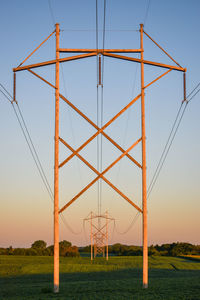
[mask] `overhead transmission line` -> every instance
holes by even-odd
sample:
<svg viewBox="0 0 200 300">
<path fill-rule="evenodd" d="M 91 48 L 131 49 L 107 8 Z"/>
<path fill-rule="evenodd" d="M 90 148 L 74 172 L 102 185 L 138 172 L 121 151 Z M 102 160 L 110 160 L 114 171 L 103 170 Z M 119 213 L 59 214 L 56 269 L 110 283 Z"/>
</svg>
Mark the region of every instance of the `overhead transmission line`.
<svg viewBox="0 0 200 300">
<path fill-rule="evenodd" d="M 71 114 L 68 106 L 67 105 L 67 109 L 69 120 L 71 131 L 73 143 L 76 144 L 76 136 L 75 136 L 73 124 Z M 61 65 L 61 69 L 63 85 L 65 97 L 67 98 L 67 90 L 65 78 L 64 74 L 63 65 L 62 63 Z M 49 8 L 53 26 L 55 25 L 55 19 L 53 11 L 51 4 L 51 0 L 48 0 Z M 80 179 L 81 183 L 83 183 L 83 181 L 81 173 L 79 160 L 76 159 L 76 165 Z M 60 30 L 61 32 L 65 30 Z"/>
<path fill-rule="evenodd" d="M 14 101 L 12 96 L 4 86 L 0 82 L 0 91 L 11 104 L 15 115 L 19 124 L 26 142 L 30 151 L 30 152 L 35 164 L 38 171 L 41 179 L 43 183 L 52 202 L 53 204 L 54 202 L 54 195 L 46 175 L 38 154 L 35 147 L 29 131 L 24 118 L 18 102 Z M 65 226 L 74 234 L 81 234 L 74 231 L 67 222 L 62 214 L 61 213 L 61 218 Z"/>
<path fill-rule="evenodd" d="M 102 61 L 102 65 L 101 82 L 101 108 L 100 106 L 101 111 L 100 113 L 101 119 L 100 124 L 102 129 L 103 125 L 103 116 L 104 98 L 104 56 L 103 54 Z M 105 46 L 105 37 L 106 19 L 106 0 L 104 0 L 104 6 L 103 23 L 103 46 L 102 48 L 104 52 Z M 100 173 L 102 173 L 103 169 L 102 170 L 103 162 L 103 137 L 101 133 L 100 140 Z M 100 212 L 101 214 L 102 196 L 102 180 L 100 177 Z"/>
<path fill-rule="evenodd" d="M 32 156 L 37 168 L 41 178 L 46 188 L 49 195 L 53 202 L 53 193 L 50 186 L 46 176 L 43 168 L 36 150 L 31 137 L 28 129 L 24 119 L 20 108 L 18 103 L 16 103 L 16 108 L 15 108 L 13 99 L 11 95 L 4 86 L 0 83 L 0 85 L 4 90 L 7 94 L 7 96 L 0 88 L 0 91 L 7 99 L 11 104 L 23 134 L 28 146 Z"/>
<path fill-rule="evenodd" d="M 104 70 L 104 55 L 102 59 L 102 65 L 101 62 L 101 55 L 100 55 L 96 57 L 97 69 L 97 104 L 96 102 L 97 110 L 97 126 L 102 128 L 103 124 L 103 92 Z M 98 134 L 97 139 L 97 169 L 101 174 L 102 170 L 103 153 L 102 134 L 100 137 Z M 98 180 L 97 189 L 98 212 L 98 216 L 99 215 L 101 214 L 102 198 L 102 182 L 101 178 Z M 98 0 L 96 0 L 96 49 L 100 48 L 99 47 L 99 30 L 98 25 L 99 27 L 98 10 Z M 105 47 L 105 33 L 106 11 L 106 0 L 104 0 L 103 15 L 103 40 L 102 38 L 103 44 L 102 49 L 106 48 Z"/>
<path fill-rule="evenodd" d="M 151 0 L 146 0 L 148 1 L 147 6 L 147 7 L 144 19 L 143 25 L 145 25 L 147 19 L 150 6 L 150 4 Z"/>
<path fill-rule="evenodd" d="M 128 229 L 126 229 L 122 232 L 117 230 L 116 224 L 114 220 L 114 223 L 115 230 L 118 234 L 123 235 L 125 234 L 133 227 L 137 220 L 140 215 L 140 212 L 138 211 L 132 220 L 130 224 L 127 228 Z"/>
<path fill-rule="evenodd" d="M 120 234 L 126 234 L 134 225 L 138 219 L 140 215 L 140 214 L 138 211 L 133 218 L 130 224 L 124 232 L 117 231 L 116 224 L 115 222 L 114 224 L 115 228 L 116 232 L 117 232 Z M 128 126 L 130 118 L 130 111 L 129 109 L 126 121 L 125 130 L 123 137 L 123 148 L 124 148 L 127 137 Z M 132 92 L 131 94 L 133 95 L 135 90 L 136 84 L 136 80 L 138 68 L 138 63 L 136 66 L 133 82 Z M 151 0 L 146 0 L 148 1 L 146 10 L 143 23 L 145 25 L 148 16 L 150 4 Z M 117 174 L 117 183 L 119 180 L 119 176 L 122 162 L 120 160 Z M 131 30 L 133 31 L 137 31 L 138 33 L 138 30 Z"/>
<path fill-rule="evenodd" d="M 48 2 L 50 13 L 52 20 L 53 25 L 55 25 L 56 21 L 55 23 L 55 20 L 52 8 L 51 4 L 51 0 L 48 0 Z"/>
<path fill-rule="evenodd" d="M 173 142 L 179 128 L 184 115 L 189 102 L 200 92 L 200 89 L 196 89 L 200 86 L 200 82 L 199 82 L 194 89 L 190 92 L 186 98 L 186 100 L 182 102 L 179 108 L 173 124 L 168 138 L 163 150 L 156 168 L 147 190 L 147 197 L 148 199 L 157 181 L 164 164 Z"/>
<path fill-rule="evenodd" d="M 68 114 L 70 122 L 70 124 L 72 135 L 73 142 L 75 143 L 75 138 L 74 129 L 72 123 L 71 115 L 68 106 L 67 108 Z M 53 26 L 54 26 L 56 22 L 55 19 L 53 11 L 51 4 L 51 0 L 48 0 L 49 9 L 52 20 Z M 70 226 L 67 222 L 62 213 L 61 216 L 61 217 L 65 226 L 74 234 L 79 234 L 81 233 L 76 233 Z M 63 83 L 65 96 L 67 97 L 67 90 L 65 80 L 63 68 L 63 66 L 61 63 L 61 68 Z M 77 167 L 81 182 L 82 182 L 82 178 L 81 175 L 79 162 L 76 160 Z M 63 31 L 62 29 L 61 31 Z"/>
<path fill-rule="evenodd" d="M 163 150 L 157 166 L 149 186 L 147 190 L 147 197 L 148 199 L 157 181 L 164 164 L 175 137 L 179 128 L 184 115 L 187 107 L 188 105 L 191 101 L 200 91 L 200 82 L 199 82 L 194 89 L 190 92 L 186 98 L 186 101 L 182 101 L 171 130 L 168 138 Z M 116 223 L 115 225 L 115 229 L 117 233 L 122 234 L 126 234 L 133 226 L 136 222 L 140 214 L 138 211 L 137 213 L 134 217 L 131 223 L 124 232 L 119 232 L 116 228 Z"/>
<path fill-rule="evenodd" d="M 99 126 L 99 79 L 100 81 L 99 74 L 100 74 L 99 69 L 99 56 L 96 56 L 96 63 L 97 77 L 97 81 L 96 98 L 96 109 L 97 118 L 96 120 L 98 128 Z M 96 0 L 96 12 L 95 10 L 96 16 L 96 49 L 98 49 L 99 45 L 98 38 L 99 40 L 98 33 L 98 0 Z M 100 178 L 97 183 L 97 205 L 98 215 L 100 215 Z M 100 151 L 99 146 L 99 134 L 97 137 L 97 167 L 98 173 L 100 170 L 100 162 L 99 155 Z"/>
</svg>

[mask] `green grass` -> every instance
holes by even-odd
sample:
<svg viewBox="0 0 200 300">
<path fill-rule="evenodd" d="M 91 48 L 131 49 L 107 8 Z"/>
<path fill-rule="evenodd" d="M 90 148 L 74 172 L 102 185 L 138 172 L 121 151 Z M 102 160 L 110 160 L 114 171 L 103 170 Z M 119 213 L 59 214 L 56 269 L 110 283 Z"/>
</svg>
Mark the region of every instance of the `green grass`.
<svg viewBox="0 0 200 300">
<path fill-rule="evenodd" d="M 60 292 L 57 296 L 52 293 L 53 270 L 53 257 L 8 256 L 0 256 L 0 300 L 9 299 L 17 300 L 30 299 L 39 299 L 43 300 L 50 299 L 64 299 L 85 300 L 102 299 L 151 300 L 180 300 L 200 300 L 200 262 L 191 260 L 184 257 L 180 258 L 172 257 L 149 257 L 149 288 L 145 290 L 142 287 L 142 257 L 110 257 L 108 262 L 102 258 L 98 258 L 92 263 L 88 257 L 76 258 L 60 258 Z"/>
</svg>

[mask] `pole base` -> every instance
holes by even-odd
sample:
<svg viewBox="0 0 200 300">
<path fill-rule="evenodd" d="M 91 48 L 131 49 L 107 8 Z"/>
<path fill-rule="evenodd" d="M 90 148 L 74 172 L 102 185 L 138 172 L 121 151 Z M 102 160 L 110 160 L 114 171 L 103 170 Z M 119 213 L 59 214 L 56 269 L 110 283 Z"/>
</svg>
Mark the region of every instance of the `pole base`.
<svg viewBox="0 0 200 300">
<path fill-rule="evenodd" d="M 148 283 L 143 283 L 143 287 L 144 289 L 148 288 Z"/>
<path fill-rule="evenodd" d="M 54 284 L 54 293 L 59 293 L 59 285 Z"/>
</svg>

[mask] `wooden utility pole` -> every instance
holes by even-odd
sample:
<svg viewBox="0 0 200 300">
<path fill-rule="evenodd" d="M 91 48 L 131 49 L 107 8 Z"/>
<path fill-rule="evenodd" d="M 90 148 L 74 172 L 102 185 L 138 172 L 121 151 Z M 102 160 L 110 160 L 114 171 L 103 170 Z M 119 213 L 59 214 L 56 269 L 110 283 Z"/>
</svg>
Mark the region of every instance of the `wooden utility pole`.
<svg viewBox="0 0 200 300">
<path fill-rule="evenodd" d="M 148 287 L 148 249 L 147 230 L 147 200 L 146 179 L 146 144 L 145 123 L 145 103 L 144 82 L 144 72 L 143 53 L 144 49 L 143 48 L 143 24 L 140 24 L 140 37 L 141 59 L 141 118 L 142 140 L 142 194 L 143 216 L 143 267 L 143 287 L 146 288 Z"/>
<path fill-rule="evenodd" d="M 56 24 L 56 60 L 55 81 L 55 137 L 54 144 L 55 142 L 54 172 L 54 293 L 58 293 L 59 291 L 59 33 L 59 24 Z"/>
</svg>

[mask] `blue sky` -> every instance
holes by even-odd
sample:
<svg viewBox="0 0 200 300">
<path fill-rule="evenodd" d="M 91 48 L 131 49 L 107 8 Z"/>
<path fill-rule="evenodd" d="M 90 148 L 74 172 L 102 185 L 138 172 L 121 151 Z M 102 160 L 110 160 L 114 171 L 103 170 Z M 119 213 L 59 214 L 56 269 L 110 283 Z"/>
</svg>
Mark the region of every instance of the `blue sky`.
<svg viewBox="0 0 200 300">
<path fill-rule="evenodd" d="M 0 159 L 1 170 L 0 175 L 1 184 L 0 197 L 0 246 L 29 246 L 35 239 L 44 239 L 51 245 L 53 238 L 53 207 L 39 176 L 10 104 L 0 95 L 1 116 L 0 121 L 1 154 Z M 199 183 L 200 171 L 200 162 L 199 158 L 200 144 L 199 132 L 200 128 L 199 119 L 200 103 L 198 94 L 189 104 L 163 169 L 148 201 L 149 244 L 181 241 L 200 243 L 199 237 L 200 219 L 199 221 L 200 197 Z M 105 48 L 139 48 L 139 24 L 145 21 L 144 29 L 187 70 L 187 91 L 191 91 L 199 81 L 200 54 L 200 43 L 198 35 L 200 24 L 199 15 L 200 5 L 199 1 L 165 1 L 151 0 L 147 14 L 148 1 L 121 1 L 107 0 L 106 19 Z M 69 48 L 96 48 L 96 36 L 95 1 L 73 1 L 49 0 L 53 13 L 53 19 L 47 0 L 39 1 L 1 1 L 0 17 L 1 33 L 0 82 L 12 93 L 12 68 L 17 66 L 34 48 L 54 30 L 54 20 L 60 23 L 61 33 L 60 47 Z M 54 91 L 25 71 L 17 73 L 17 98 L 50 183 L 53 188 Z M 173 71 L 146 91 L 147 174 L 147 182 L 150 182 L 183 97 L 182 73 Z M 140 92 L 140 69 L 137 64 L 105 58 L 104 63 L 104 106 L 103 123 L 107 121 Z M 62 93 L 91 119 L 96 122 L 96 58 L 87 59 L 63 64 L 60 83 Z M 97 185 L 71 206 L 63 215 L 76 232 L 83 231 L 78 235 L 73 235 L 60 221 L 60 239 L 66 239 L 79 246 L 88 243 L 82 228 L 83 219 L 92 210 L 97 211 Z M 60 207 L 69 200 L 84 186 L 94 178 L 94 174 L 75 158 L 60 171 Z M 140 136 L 140 103 L 138 102 L 105 131 L 126 149 Z M 140 206 L 141 200 L 141 173 L 125 157 L 121 163 L 108 173 L 107 177 Z M 60 110 L 60 135 L 76 148 L 95 131 L 61 101 Z M 123 231 L 128 227 L 136 213 L 134 209 L 103 183 L 102 211 L 107 210 L 116 220 L 117 229 Z M 115 232 L 109 243 L 120 242 L 131 244 L 141 244 L 141 216 L 134 227 L 125 235 L 120 235 Z M 166 63 L 173 63 L 145 37 L 144 42 L 144 59 Z M 33 63 L 55 58 L 55 40 L 53 36 L 29 61 Z M 121 154 L 103 138 L 103 169 Z M 96 166 L 96 140 L 80 153 Z M 145 66 L 145 82 L 148 83 L 164 71 L 151 66 Z M 102 47 L 103 9 L 103 1 L 99 1 L 99 47 Z M 50 66 L 36 71 L 53 83 L 54 79 L 54 67 Z M 130 153 L 141 162 L 140 145 Z M 61 146 L 60 161 L 71 153 Z"/>
</svg>

